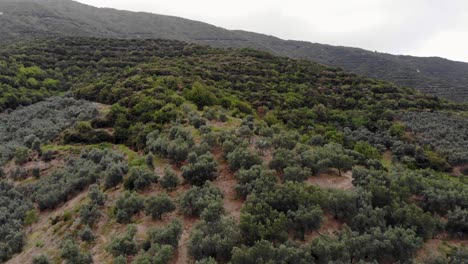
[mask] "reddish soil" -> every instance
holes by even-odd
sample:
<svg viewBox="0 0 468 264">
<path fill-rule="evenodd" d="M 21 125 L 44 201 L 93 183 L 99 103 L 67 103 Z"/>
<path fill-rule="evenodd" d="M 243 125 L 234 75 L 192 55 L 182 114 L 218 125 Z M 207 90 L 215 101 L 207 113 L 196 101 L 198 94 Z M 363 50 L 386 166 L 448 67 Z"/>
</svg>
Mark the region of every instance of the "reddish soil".
<svg viewBox="0 0 468 264">
<path fill-rule="evenodd" d="M 332 215 L 328 214 L 326 214 L 323 219 L 323 221 L 322 225 L 319 230 L 313 231 L 305 235 L 304 243 L 309 243 L 316 238 L 320 236 L 327 235 L 332 235 L 337 232 L 338 232 L 342 229 L 343 225 L 344 224 L 340 222 L 335 219 Z"/>
<path fill-rule="evenodd" d="M 452 175 L 457 176 L 458 176 L 458 177 L 463 175 L 462 171 L 467 169 L 468 168 L 468 164 L 464 164 L 464 165 L 457 166 L 453 168 L 452 173 Z"/>
<path fill-rule="evenodd" d="M 188 251 L 187 244 L 191 233 L 193 228 L 195 225 L 198 219 L 196 218 L 192 218 L 184 217 L 183 222 L 184 228 L 183 232 L 179 241 L 179 244 L 177 252 L 172 262 L 170 263 L 177 264 L 181 264 L 190 263 L 191 259 L 188 253 Z"/>
<path fill-rule="evenodd" d="M 224 196 L 224 206 L 227 213 L 231 216 L 238 222 L 240 218 L 240 211 L 243 205 L 243 201 L 237 197 L 237 194 L 235 188 L 237 181 L 235 177 L 233 172 L 229 168 L 228 163 L 224 159 L 222 150 L 218 148 L 213 151 L 213 154 L 219 165 L 218 171 L 219 175 L 213 183 L 215 186 L 221 190 Z"/>
<path fill-rule="evenodd" d="M 308 178 L 307 183 L 313 185 L 317 185 L 323 188 L 332 188 L 337 189 L 348 190 L 353 189 L 352 179 L 352 172 L 350 171 L 343 173 L 340 177 L 337 172 L 333 170 L 328 171 L 318 175 L 314 176 Z"/>
<path fill-rule="evenodd" d="M 86 202 L 87 191 L 84 191 L 63 205 L 53 210 L 40 213 L 38 222 L 26 229 L 26 242 L 23 252 L 10 259 L 8 263 L 29 263 L 34 255 L 47 254 L 52 258 L 59 256 L 61 244 L 66 234 L 74 234 L 80 227 L 78 216 L 79 207 Z M 118 224 L 111 216 L 110 212 L 116 201 L 124 192 L 122 185 L 117 186 L 117 187 L 106 192 L 107 198 L 106 204 L 101 209 L 102 214 L 94 227 L 96 239 L 92 245 L 82 244 L 93 256 L 94 263 L 111 263 L 113 258 L 105 249 L 114 236 L 124 234 L 127 228 L 127 224 Z M 137 238 L 140 242 L 146 239 L 148 230 L 152 228 L 166 225 L 176 218 L 182 219 L 184 228 L 179 244 L 179 247 L 174 257 L 173 263 L 191 263 L 187 248 L 187 243 L 192 229 L 199 218 L 187 217 L 180 212 L 176 211 L 166 215 L 160 220 L 154 220 L 142 213 L 134 217 L 133 221 L 137 226 L 138 231 Z M 25 164 L 25 168 L 34 167 L 39 164 L 45 171 L 57 167 L 63 163 L 62 159 L 58 159 L 48 163 L 44 163 L 41 161 L 32 161 Z M 167 193 L 173 198 L 174 202 L 178 201 L 179 197 L 189 189 L 191 185 L 185 184 L 181 184 L 176 190 Z M 183 182 L 180 167 L 170 165 L 165 161 L 154 169 L 158 175 L 163 175 L 165 166 L 171 166 Z M 144 197 L 167 191 L 157 184 L 153 185 L 139 194 Z M 66 221 L 62 221 L 64 212 L 70 212 L 70 219 Z M 61 219 L 53 226 L 51 219 Z"/>
<path fill-rule="evenodd" d="M 29 158 L 29 161 L 22 165 L 17 165 L 14 159 L 7 163 L 4 168 L 5 175 L 10 176 L 13 171 L 18 167 L 22 169 L 27 173 L 27 177 L 21 181 L 18 181 L 14 184 L 21 184 L 25 180 L 32 177 L 32 171 L 35 167 L 40 169 L 40 178 L 49 175 L 53 171 L 64 166 L 65 161 L 63 156 L 58 155 L 52 160 L 48 162 L 42 161 L 36 152 L 32 152 Z"/>
<path fill-rule="evenodd" d="M 14 263 L 20 264 L 29 263 L 34 256 L 42 254 L 46 252 L 53 252 L 59 250 L 62 242 L 62 235 L 67 232 L 70 232 L 76 228 L 77 220 L 76 222 L 73 215 L 69 221 L 59 221 L 54 225 L 52 225 L 52 219 L 63 217 L 64 212 L 73 212 L 80 206 L 84 199 L 86 199 L 87 192 L 86 190 L 60 207 L 53 210 L 45 211 L 40 213 L 38 222 L 34 224 L 30 227 L 26 228 L 26 237 L 25 241 L 26 243 L 22 252 L 11 259 L 6 263 Z"/>
<path fill-rule="evenodd" d="M 424 243 L 424 244 L 418 251 L 415 258 L 418 263 L 426 263 L 430 258 L 443 255 L 445 251 L 446 252 L 451 248 L 464 246 L 464 247 L 468 246 L 468 240 L 464 240 L 452 239 L 446 234 L 442 234 L 437 237 L 429 240 Z"/>
<path fill-rule="evenodd" d="M 148 230 L 153 227 L 163 226 L 169 224 L 173 219 L 178 218 L 182 220 L 183 224 L 183 232 L 179 241 L 179 246 L 171 263 L 175 264 L 180 263 L 189 263 L 191 262 L 187 247 L 188 240 L 191 232 L 198 219 L 195 217 L 188 217 L 184 215 L 179 211 L 175 211 L 166 215 L 160 220 L 154 220 L 147 216 L 137 219 L 138 225 L 138 237 L 141 241 L 146 238 Z M 190 189 L 190 185 L 185 183 L 180 185 L 174 190 L 170 192 L 164 189 L 158 184 L 154 184 L 148 189 L 140 193 L 143 196 L 148 196 L 163 192 L 167 192 L 172 199 L 177 203 L 178 199 L 186 192 Z M 170 163 L 166 161 L 161 162 L 161 164 L 156 165 L 154 172 L 160 176 L 164 175 L 164 168 L 169 167 L 175 171 L 178 176 L 181 183 L 185 182 L 182 176 L 181 167 L 168 164 Z"/>
<path fill-rule="evenodd" d="M 267 168 L 269 168 L 269 165 L 271 161 L 273 158 L 273 153 L 272 149 L 270 149 L 265 151 L 264 151 L 261 156 L 261 157 L 263 161 L 263 165 Z"/>
</svg>

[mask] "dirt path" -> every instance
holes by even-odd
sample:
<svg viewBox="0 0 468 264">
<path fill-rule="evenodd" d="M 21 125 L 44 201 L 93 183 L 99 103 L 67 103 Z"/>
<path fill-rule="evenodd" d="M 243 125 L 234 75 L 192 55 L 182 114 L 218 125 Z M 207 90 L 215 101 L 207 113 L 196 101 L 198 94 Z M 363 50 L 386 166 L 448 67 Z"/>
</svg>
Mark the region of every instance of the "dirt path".
<svg viewBox="0 0 468 264">
<path fill-rule="evenodd" d="M 183 221 L 184 229 L 180 239 L 179 242 L 178 250 L 173 259 L 172 264 L 184 264 L 193 262 L 188 253 L 188 249 L 187 246 L 190 235 L 195 225 L 198 220 L 197 218 L 189 217 L 184 217 Z"/>
<path fill-rule="evenodd" d="M 243 201 L 237 197 L 237 194 L 235 188 L 237 181 L 235 177 L 233 171 L 232 173 L 227 162 L 223 157 L 222 149 L 216 149 L 213 153 L 214 156 L 219 165 L 219 172 L 218 170 L 219 175 L 213 184 L 222 191 L 224 197 L 223 201 L 226 212 L 231 216 L 238 222 L 240 218 L 240 212 L 243 205 Z"/>
</svg>

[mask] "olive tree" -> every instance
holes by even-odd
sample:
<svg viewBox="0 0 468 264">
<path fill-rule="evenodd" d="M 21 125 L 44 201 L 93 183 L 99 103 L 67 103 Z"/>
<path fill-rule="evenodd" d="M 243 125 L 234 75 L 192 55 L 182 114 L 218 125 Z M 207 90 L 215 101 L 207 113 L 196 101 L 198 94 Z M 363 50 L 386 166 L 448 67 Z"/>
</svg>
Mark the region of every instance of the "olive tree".
<svg viewBox="0 0 468 264">
<path fill-rule="evenodd" d="M 164 174 L 160 180 L 160 184 L 162 188 L 172 191 L 173 190 L 180 184 L 180 181 L 177 175 L 173 170 L 169 168 L 165 168 Z"/>
<path fill-rule="evenodd" d="M 239 147 L 234 150 L 228 154 L 227 155 L 227 159 L 229 163 L 230 168 L 232 171 L 236 171 L 240 169 L 248 169 L 255 165 L 261 165 L 262 163 L 262 159 L 256 154 L 251 152 L 247 149 L 242 147 Z"/>
<path fill-rule="evenodd" d="M 72 240 L 66 240 L 62 247 L 61 256 L 65 261 L 65 263 L 70 264 L 74 264 L 78 263 L 83 264 L 89 264 L 93 263 L 92 256 L 88 253 L 83 253 L 79 248 L 77 244 Z"/>
<path fill-rule="evenodd" d="M 193 186 L 190 190 L 183 195 L 180 201 L 180 207 L 184 214 L 191 216 L 199 216 L 211 203 L 216 202 L 222 203 L 223 197 L 222 192 L 211 183 L 207 182 L 201 187 L 197 186 Z"/>
<path fill-rule="evenodd" d="M 128 178 L 126 179 L 124 183 L 124 187 L 128 190 L 142 190 L 146 188 L 152 184 L 152 183 L 157 182 L 158 178 L 153 172 L 145 168 L 141 167 L 134 167 L 130 169 Z"/>
<path fill-rule="evenodd" d="M 211 257 L 222 262 L 230 260 L 232 250 L 235 246 L 239 245 L 241 240 L 241 235 L 238 227 L 233 219 L 225 217 L 215 222 L 209 222 L 202 221 L 197 224 L 191 234 L 187 245 L 189 254 L 194 257 L 195 260 L 199 260 Z"/>
<path fill-rule="evenodd" d="M 195 153 L 191 153 L 189 159 L 189 165 L 182 167 L 182 175 L 187 182 L 194 185 L 199 185 L 197 186 L 203 185 L 206 181 L 210 181 L 214 180 L 217 176 L 217 163 L 214 159 L 212 155 L 209 153 L 204 154 L 199 156 Z"/>
<path fill-rule="evenodd" d="M 115 211 L 116 219 L 118 223 L 126 223 L 130 222 L 132 217 L 136 214 L 140 212 L 144 207 L 144 203 L 142 198 L 138 194 L 131 192 L 126 192 L 116 200 Z"/>
<path fill-rule="evenodd" d="M 173 211 L 176 209 L 175 205 L 172 201 L 167 194 L 163 193 L 165 194 L 160 194 L 156 196 L 152 196 L 147 198 L 145 202 L 145 209 L 144 209 L 146 214 L 151 216 L 154 219 L 161 219 L 162 215 Z"/>
<path fill-rule="evenodd" d="M 111 254 L 116 257 L 120 256 L 124 256 L 135 255 L 138 251 L 138 246 L 135 237 L 137 230 L 135 225 L 129 225 L 125 234 L 118 236 L 113 237 L 110 243 L 106 246 L 106 250 Z"/>
<path fill-rule="evenodd" d="M 298 166 L 289 166 L 284 169 L 283 180 L 286 181 L 290 181 L 301 182 L 305 181 L 308 177 L 312 175 L 312 172 L 307 168 L 302 168 Z"/>
</svg>

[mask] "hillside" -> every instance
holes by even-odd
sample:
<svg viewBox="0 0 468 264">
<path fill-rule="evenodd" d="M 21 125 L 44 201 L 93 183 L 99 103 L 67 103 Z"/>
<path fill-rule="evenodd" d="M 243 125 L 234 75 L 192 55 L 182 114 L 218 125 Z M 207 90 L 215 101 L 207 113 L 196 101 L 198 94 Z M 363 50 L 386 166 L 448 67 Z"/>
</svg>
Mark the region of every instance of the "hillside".
<svg viewBox="0 0 468 264">
<path fill-rule="evenodd" d="M 78 36 L 116 38 L 155 38 L 172 39 L 220 47 L 250 47 L 289 57 L 305 59 L 336 67 L 341 67 L 346 70 L 370 77 L 377 78 L 393 82 L 399 85 L 412 87 L 428 93 L 440 96 L 460 102 L 467 101 L 468 95 L 468 63 L 456 62 L 440 58 L 422 58 L 407 56 L 398 56 L 373 52 L 355 48 L 339 47 L 299 41 L 289 41 L 265 35 L 241 31 L 230 31 L 204 23 L 180 18 L 146 13 L 137 13 L 107 9 L 100 9 L 85 5 L 69 0 L 0 0 L 0 7 L 0 40 L 7 41 L 29 37 L 58 36 Z"/>
<path fill-rule="evenodd" d="M 17 43 L 0 48 L 0 205 L 0 261 L 10 263 L 234 263 L 409 263 L 460 263 L 467 258 L 468 170 L 468 114 L 466 106 L 383 81 L 367 78 L 304 60 L 297 60 L 251 49 L 219 49 L 171 40 L 126 40 L 68 37 Z"/>
</svg>

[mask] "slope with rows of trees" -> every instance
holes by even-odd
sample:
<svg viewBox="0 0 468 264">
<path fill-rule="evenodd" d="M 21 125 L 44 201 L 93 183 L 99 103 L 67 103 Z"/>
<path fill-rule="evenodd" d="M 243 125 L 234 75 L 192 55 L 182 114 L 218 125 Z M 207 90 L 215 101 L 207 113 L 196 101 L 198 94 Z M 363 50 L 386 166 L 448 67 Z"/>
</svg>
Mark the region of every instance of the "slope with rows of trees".
<svg viewBox="0 0 468 264">
<path fill-rule="evenodd" d="M 5 102 L 0 123 L 5 140 L 12 141 L 12 154 L 5 157 L 0 174 L 2 182 L 0 220 L 6 223 L 0 231 L 16 239 L 0 240 L 2 261 L 45 263 L 65 262 L 72 263 L 253 263 L 278 261 L 284 263 L 379 263 L 386 262 L 455 263 L 466 256 L 468 189 L 465 172 L 454 177 L 450 172 L 464 162 L 452 162 L 451 153 L 465 153 L 456 147 L 463 142 L 455 131 L 464 129 L 467 106 L 383 81 L 364 77 L 304 60 L 297 60 L 251 49 L 219 49 L 170 40 L 123 40 L 69 37 L 26 41 L 5 46 L 0 51 L 2 90 L 0 102 Z M 447 119 L 448 143 L 444 145 L 418 119 L 429 125 L 440 119 Z M 442 240 L 445 247 L 427 256 L 426 247 Z M 333 183 L 340 180 L 350 180 L 346 189 Z M 315 184 L 333 179 L 328 186 Z M 26 134 L 19 127 L 22 123 L 28 129 Z M 73 117 L 66 123 L 61 116 Z M 55 124 L 44 129 L 40 124 Z"/>
<path fill-rule="evenodd" d="M 154 38 L 161 39 L 173 39 L 218 47 L 253 48 L 270 52 L 280 55 L 305 59 L 331 66 L 337 67 L 373 78 L 377 78 L 393 82 L 399 85 L 412 87 L 428 93 L 462 102 L 468 99 L 468 64 L 435 57 L 429 58 L 423 58 L 408 56 L 398 56 L 353 48 L 326 45 L 301 41 L 284 40 L 271 36 L 237 30 L 231 31 L 204 23 L 176 17 L 144 13 L 137 13 L 104 8 L 97 8 L 69 0 L 1 0 L 0 5 L 0 10 L 3 14 L 0 18 L 0 41 L 22 40 L 29 37 L 83 36 L 92 37 L 142 39 Z"/>
</svg>

